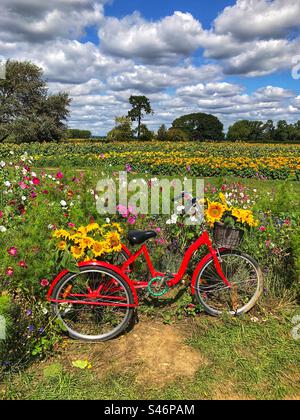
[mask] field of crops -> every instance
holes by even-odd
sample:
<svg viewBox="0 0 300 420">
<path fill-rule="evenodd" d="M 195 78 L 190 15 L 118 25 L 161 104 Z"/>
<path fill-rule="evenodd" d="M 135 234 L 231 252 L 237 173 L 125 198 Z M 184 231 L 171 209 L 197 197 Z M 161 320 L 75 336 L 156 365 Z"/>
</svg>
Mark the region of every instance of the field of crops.
<svg viewBox="0 0 300 420">
<path fill-rule="evenodd" d="M 234 143 L 198 143 L 138 142 L 120 143 L 71 142 L 73 143 L 49 144 L 38 144 L 34 143 L 23 146 L 4 144 L 0 145 L 0 155 L 2 159 L 6 159 L 13 155 L 17 157 L 21 156 L 25 150 L 31 155 L 40 167 L 55 167 L 68 166 L 80 168 L 95 167 L 103 169 L 124 169 L 125 165 L 130 165 L 132 171 L 147 172 L 156 175 L 184 175 L 189 174 L 193 176 L 205 177 L 226 176 L 231 175 L 246 178 L 285 179 L 300 180 L 300 145 L 256 144 Z"/>
</svg>

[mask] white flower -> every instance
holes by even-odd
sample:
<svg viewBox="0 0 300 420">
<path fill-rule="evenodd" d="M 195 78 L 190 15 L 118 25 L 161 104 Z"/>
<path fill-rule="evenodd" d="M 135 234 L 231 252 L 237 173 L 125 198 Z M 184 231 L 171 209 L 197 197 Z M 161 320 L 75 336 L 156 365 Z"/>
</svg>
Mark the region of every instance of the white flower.
<svg viewBox="0 0 300 420">
<path fill-rule="evenodd" d="M 184 210 L 185 210 L 185 207 L 183 206 L 178 206 L 177 208 L 177 212 L 180 213 Z"/>
<path fill-rule="evenodd" d="M 66 207 L 67 205 L 66 201 L 62 200 L 60 203 L 60 204 L 62 207 Z"/>
<path fill-rule="evenodd" d="M 12 184 L 8 181 L 6 181 L 5 180 L 4 185 L 9 188 L 11 185 Z"/>
<path fill-rule="evenodd" d="M 110 223 L 110 219 L 108 218 L 106 218 L 106 223 L 109 224 Z"/>
<path fill-rule="evenodd" d="M 12 151 L 9 152 L 11 153 L 9 154 L 14 155 L 14 152 Z"/>
<path fill-rule="evenodd" d="M 4 226 L 0 226 L 0 231 L 1 233 L 5 233 L 7 230 Z"/>
<path fill-rule="evenodd" d="M 51 224 L 49 224 L 48 227 L 49 230 L 52 230 L 54 226 Z"/>
<path fill-rule="evenodd" d="M 1 160 L 0 165 L 2 168 L 6 166 L 4 165 L 6 165 L 4 161 L 2 161 Z"/>
<path fill-rule="evenodd" d="M 27 200 L 26 196 L 23 196 L 21 197 L 22 201 L 26 201 Z"/>
<path fill-rule="evenodd" d="M 169 225 L 173 224 L 176 224 L 177 222 L 178 216 L 175 214 L 174 214 L 170 217 L 172 218 L 170 219 L 165 223 Z"/>
<path fill-rule="evenodd" d="M 37 177 L 37 174 L 34 172 L 31 173 L 32 177 Z"/>
</svg>

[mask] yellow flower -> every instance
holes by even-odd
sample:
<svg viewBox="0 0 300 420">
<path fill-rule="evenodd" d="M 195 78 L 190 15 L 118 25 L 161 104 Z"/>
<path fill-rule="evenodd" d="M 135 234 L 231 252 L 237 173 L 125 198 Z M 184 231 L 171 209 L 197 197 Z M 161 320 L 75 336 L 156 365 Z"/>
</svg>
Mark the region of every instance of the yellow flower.
<svg viewBox="0 0 300 420">
<path fill-rule="evenodd" d="M 71 252 L 74 258 L 77 259 L 81 259 L 84 255 L 84 250 L 78 246 L 74 246 L 72 247 L 71 248 Z"/>
<path fill-rule="evenodd" d="M 105 253 L 106 253 L 109 251 L 108 248 L 107 243 L 103 241 L 102 242 L 98 241 L 94 241 L 94 242 L 91 249 L 95 257 L 99 257 Z"/>
<path fill-rule="evenodd" d="M 113 251 L 119 252 L 122 248 L 121 239 L 119 233 L 115 232 L 109 232 L 106 236 L 106 238 L 109 248 Z"/>
<path fill-rule="evenodd" d="M 209 223 L 212 225 L 216 222 L 220 221 L 221 220 L 223 215 L 226 210 L 224 206 L 220 203 L 216 202 L 209 202 L 207 210 L 205 212 L 206 217 Z"/>
<path fill-rule="evenodd" d="M 95 231 L 99 229 L 99 224 L 97 223 L 90 223 L 86 228 L 86 232 L 89 233 L 93 231 Z"/>
<path fill-rule="evenodd" d="M 80 227 L 79 228 L 77 232 L 81 235 L 84 236 L 87 236 L 87 231 L 86 227 L 82 226 Z"/>
<path fill-rule="evenodd" d="M 85 237 L 80 240 L 80 244 L 82 248 L 89 248 L 89 249 L 93 246 L 94 242 L 95 241 L 91 238 L 89 237 Z"/>
<path fill-rule="evenodd" d="M 112 226 L 117 229 L 118 233 L 122 234 L 123 233 L 123 229 L 119 223 L 113 223 Z"/>
<path fill-rule="evenodd" d="M 219 198 L 221 199 L 223 205 L 226 209 L 228 208 L 227 201 L 225 196 L 222 192 L 219 194 Z"/>
<path fill-rule="evenodd" d="M 67 246 L 67 243 L 65 241 L 61 241 L 57 246 L 59 250 L 65 250 Z"/>
<path fill-rule="evenodd" d="M 70 235 L 66 230 L 60 229 L 61 230 L 56 230 L 53 235 L 56 238 L 62 238 L 67 239 L 71 236 Z"/>
</svg>

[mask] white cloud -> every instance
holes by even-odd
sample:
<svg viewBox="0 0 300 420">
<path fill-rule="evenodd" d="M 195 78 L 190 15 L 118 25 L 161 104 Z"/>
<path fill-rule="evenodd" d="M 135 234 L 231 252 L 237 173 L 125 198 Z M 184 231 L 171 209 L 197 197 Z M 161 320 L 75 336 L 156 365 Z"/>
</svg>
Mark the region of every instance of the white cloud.
<svg viewBox="0 0 300 420">
<path fill-rule="evenodd" d="M 49 1 L 33 0 L 1 0 L 0 31 L 0 39 L 7 41 L 28 41 L 32 43 L 40 43 L 51 39 L 55 39 L 60 37 L 73 39 L 83 34 L 85 28 L 89 25 L 100 24 L 103 19 L 103 5 L 107 0 L 69 0 L 53 0 Z"/>
<path fill-rule="evenodd" d="M 181 58 L 188 56 L 199 48 L 199 38 L 203 32 L 202 25 L 189 13 L 176 12 L 172 15 L 155 22 L 147 21 L 137 12 L 122 19 L 112 18 L 107 18 L 104 23 L 99 32 L 99 36 L 101 40 L 101 46 L 105 52 L 122 57 L 142 59 L 145 62 L 156 62 L 165 63 L 177 61 Z"/>
<path fill-rule="evenodd" d="M 281 38 L 289 34 L 291 30 L 299 28 L 300 24 L 300 0 L 237 0 L 236 5 L 225 8 L 223 12 L 216 18 L 214 26 L 217 34 L 226 34 L 230 33 L 234 38 L 244 41 L 258 39 Z"/>
</svg>

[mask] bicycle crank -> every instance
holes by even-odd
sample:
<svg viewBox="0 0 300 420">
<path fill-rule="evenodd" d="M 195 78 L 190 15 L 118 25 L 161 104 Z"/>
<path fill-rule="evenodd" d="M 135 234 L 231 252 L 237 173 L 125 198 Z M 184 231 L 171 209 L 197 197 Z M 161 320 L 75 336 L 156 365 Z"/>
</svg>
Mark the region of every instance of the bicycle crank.
<svg viewBox="0 0 300 420">
<path fill-rule="evenodd" d="M 169 290 L 169 288 L 165 281 L 168 280 L 164 277 L 154 277 L 149 283 L 147 288 L 150 295 L 154 297 L 160 297 L 167 293 Z"/>
</svg>

